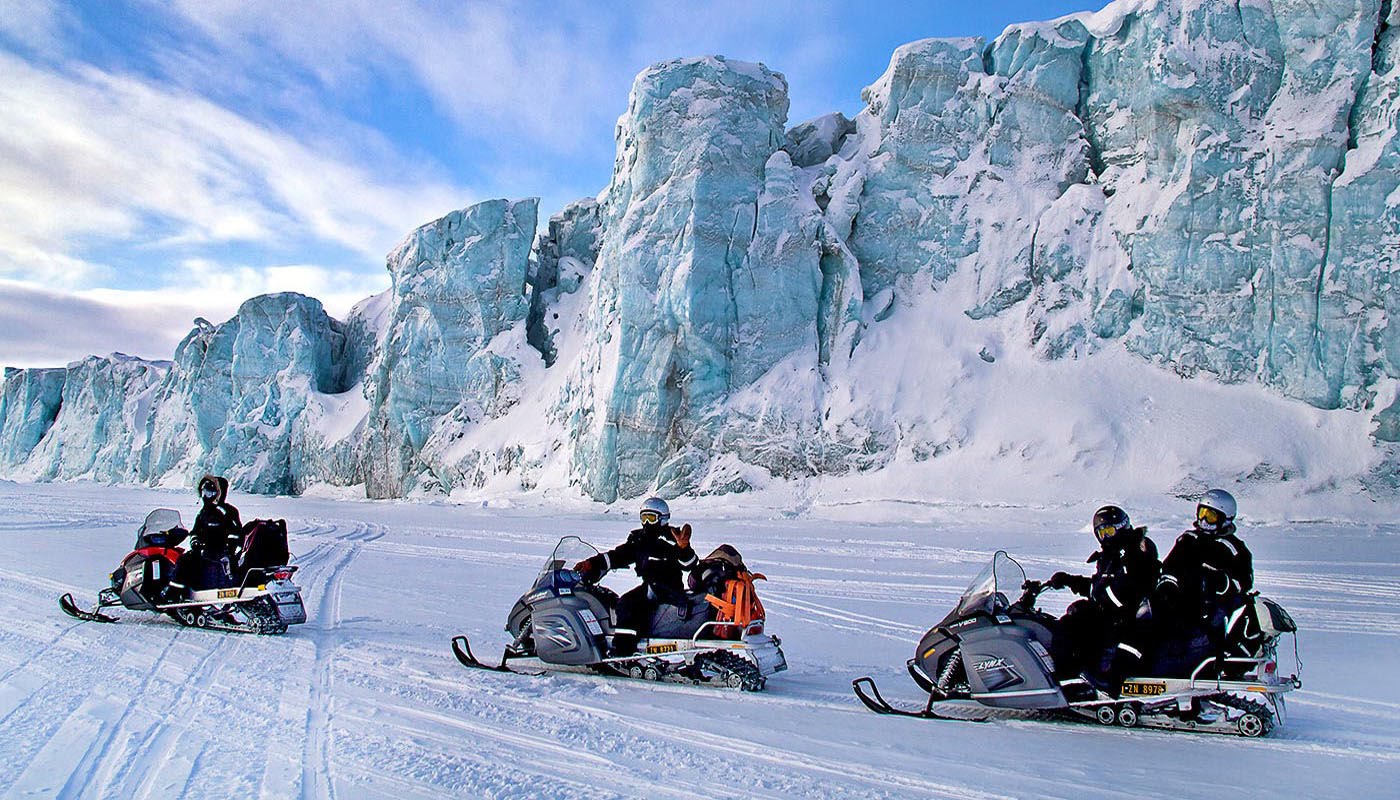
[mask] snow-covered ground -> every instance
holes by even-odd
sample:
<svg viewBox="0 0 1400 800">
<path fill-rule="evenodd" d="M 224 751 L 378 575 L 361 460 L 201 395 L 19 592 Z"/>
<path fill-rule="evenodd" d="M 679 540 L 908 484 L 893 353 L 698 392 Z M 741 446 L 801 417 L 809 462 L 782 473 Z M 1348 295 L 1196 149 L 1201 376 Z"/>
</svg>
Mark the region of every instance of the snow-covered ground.
<svg viewBox="0 0 1400 800">
<path fill-rule="evenodd" d="M 1264 741 L 1012 718 L 981 725 L 876 717 L 850 694 L 850 678 L 872 674 L 892 699 L 918 699 L 902 668 L 920 634 L 942 614 L 996 548 L 1007 548 L 1035 576 L 1080 564 L 1092 547 L 1083 525 L 1097 503 L 997 507 L 903 504 L 811 507 L 804 519 L 742 509 L 743 497 L 694 514 L 678 501 L 676 520 L 695 523 L 697 550 L 731 541 L 770 581 L 759 588 L 791 665 L 759 695 L 575 675 L 529 678 L 463 670 L 447 650 L 452 634 L 467 632 L 483 656 L 500 650 L 505 615 L 560 535 L 575 533 L 604 546 L 619 542 L 633 519 L 593 507 L 567 511 L 234 496 L 244 515 L 287 517 L 310 621 L 277 638 L 185 630 L 168 620 L 123 611 L 121 624 L 80 623 L 61 614 L 54 600 L 68 590 L 89 604 L 151 507 L 174 506 L 192 521 L 193 494 L 90 486 L 0 484 L 0 793 L 7 797 L 830 797 L 1393 797 L 1400 775 L 1400 524 L 1310 518 L 1306 506 L 1250 522 L 1248 498 L 1242 497 L 1243 536 L 1255 553 L 1258 585 L 1292 612 L 1300 625 L 1304 688 L 1291 696 L 1289 722 Z M 1165 497 L 1152 506 L 1130 508 L 1165 550 L 1192 508 L 1188 501 Z"/>
</svg>

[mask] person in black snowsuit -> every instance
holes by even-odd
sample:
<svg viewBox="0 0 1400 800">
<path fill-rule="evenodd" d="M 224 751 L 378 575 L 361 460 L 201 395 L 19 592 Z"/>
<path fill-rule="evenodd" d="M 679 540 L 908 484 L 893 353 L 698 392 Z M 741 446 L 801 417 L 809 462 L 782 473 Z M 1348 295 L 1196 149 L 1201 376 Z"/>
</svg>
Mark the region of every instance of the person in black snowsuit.
<svg viewBox="0 0 1400 800">
<path fill-rule="evenodd" d="M 1157 549 L 1144 528 L 1134 528 L 1128 516 L 1119 506 L 1109 505 L 1099 509 L 1093 517 L 1093 531 L 1101 547 L 1086 560 L 1096 565 L 1093 576 L 1074 575 L 1064 572 L 1056 572 L 1047 583 L 1052 588 L 1068 588 L 1085 598 L 1071 604 L 1061 619 L 1056 634 L 1056 659 L 1060 674 L 1074 675 L 1079 672 L 1087 683 L 1115 695 L 1123 678 L 1141 662 L 1143 654 L 1134 642 L 1138 637 L 1137 613 L 1144 598 L 1148 597 L 1157 584 L 1160 571 Z"/>
<path fill-rule="evenodd" d="M 207 474 L 202 477 L 197 485 L 202 504 L 190 532 L 190 551 L 183 556 L 177 564 L 175 579 L 170 582 L 173 589 L 180 590 L 196 590 L 228 586 L 232 580 L 232 561 L 242 538 L 242 525 L 238 509 L 226 501 L 229 482 L 224 477 Z"/>
<path fill-rule="evenodd" d="M 1179 634 L 1204 628 L 1216 655 L 1225 655 L 1232 630 L 1244 621 L 1240 612 L 1246 605 L 1253 587 L 1252 553 L 1236 535 L 1235 515 L 1237 507 L 1235 499 L 1226 491 L 1214 488 L 1201 497 L 1194 526 L 1178 538 L 1163 563 L 1163 570 L 1152 601 L 1153 615 L 1167 632 Z"/>
<path fill-rule="evenodd" d="M 644 502 L 640 511 L 642 526 L 632 531 L 625 542 L 611 550 L 577 563 L 573 568 L 587 578 L 595 579 L 611 569 L 632 565 L 643 583 L 621 596 L 616 609 L 616 621 L 611 655 L 617 657 L 634 655 L 638 639 L 649 633 L 648 626 L 657 607 L 664 603 L 681 603 L 686 600 L 681 573 L 692 571 L 700 561 L 690 544 L 691 531 L 689 523 L 678 528 L 669 525 L 670 511 L 664 500 L 653 496 Z"/>
</svg>

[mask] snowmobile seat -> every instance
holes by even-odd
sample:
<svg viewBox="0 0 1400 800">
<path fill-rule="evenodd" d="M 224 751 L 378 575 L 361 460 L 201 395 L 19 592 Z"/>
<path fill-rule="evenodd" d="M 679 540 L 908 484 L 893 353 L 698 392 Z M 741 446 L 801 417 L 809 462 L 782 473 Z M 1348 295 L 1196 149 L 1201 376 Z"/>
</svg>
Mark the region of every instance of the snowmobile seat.
<svg viewBox="0 0 1400 800">
<path fill-rule="evenodd" d="M 288 565 L 291 557 L 288 548 L 286 522 L 281 519 L 256 519 L 245 524 L 243 530 L 243 539 L 233 576 L 240 580 L 248 571 L 255 568 L 264 569 Z"/>
<path fill-rule="evenodd" d="M 236 585 L 228 568 L 227 561 L 222 558 L 211 558 L 200 553 L 191 551 L 183 555 L 176 564 L 172 582 L 180 585 L 191 591 L 218 588 L 226 588 Z"/>
<path fill-rule="evenodd" d="M 692 595 L 686 597 L 683 603 L 661 603 L 653 613 L 649 628 L 649 635 L 658 638 L 692 638 L 708 622 L 715 618 L 715 609 L 704 595 Z"/>
</svg>

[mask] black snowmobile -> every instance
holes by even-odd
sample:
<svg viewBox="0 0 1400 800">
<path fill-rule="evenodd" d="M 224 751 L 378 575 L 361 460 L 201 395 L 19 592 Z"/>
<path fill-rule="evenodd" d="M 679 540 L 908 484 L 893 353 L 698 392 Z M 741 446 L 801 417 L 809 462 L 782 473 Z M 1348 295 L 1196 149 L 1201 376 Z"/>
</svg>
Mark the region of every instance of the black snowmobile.
<svg viewBox="0 0 1400 800">
<path fill-rule="evenodd" d="M 281 634 L 290 626 L 307 620 L 299 589 L 290 579 L 298 567 L 288 565 L 285 523 L 280 520 L 254 520 L 244 526 L 244 540 L 230 574 L 192 553 L 187 553 L 180 546 L 188 535 L 176 510 L 158 509 L 150 513 L 137 533 L 136 545 L 110 576 L 111 585 L 99 591 L 96 609 L 79 609 L 71 594 L 63 594 L 58 603 L 67 615 L 84 621 L 117 622 L 117 618 L 101 612 L 117 605 L 131 610 L 164 613 L 185 626 L 249 633 Z M 180 578 L 188 584 L 186 591 L 170 584 Z"/>
<path fill-rule="evenodd" d="M 968 719 L 940 712 L 970 702 L 998 709 L 1047 709 L 1109 725 L 1152 727 L 1261 736 L 1285 720 L 1284 694 L 1302 685 L 1297 676 L 1282 677 L 1276 659 L 1278 641 L 1283 633 L 1294 633 L 1296 666 L 1296 627 L 1284 609 L 1266 598 L 1253 597 L 1253 607 L 1240 610 L 1254 614 L 1257 624 L 1250 637 L 1252 653 L 1249 657 L 1221 657 L 1203 633 L 1185 634 L 1178 640 L 1165 643 L 1144 669 L 1149 675 L 1125 678 L 1118 699 L 1097 691 L 1078 676 L 1058 680 L 1053 656 L 1057 618 L 1034 607 L 1046 584 L 1026 580 L 1022 566 L 1001 550 L 962 595 L 955 609 L 924 635 L 906 669 L 929 698 L 921 711 L 899 709 L 886 702 L 869 676 L 852 681 L 856 696 L 872 711 L 931 719 Z M 1013 603 L 1006 592 L 1022 592 Z"/>
<path fill-rule="evenodd" d="M 561 539 L 530 589 L 514 604 L 504 629 L 513 637 L 498 666 L 481 662 L 473 654 L 466 636 L 453 637 L 452 648 L 458 660 L 466 667 L 535 675 L 543 672 L 513 669 L 508 661 L 534 658 L 545 665 L 587 668 L 605 675 L 723 686 L 749 691 L 763 690 L 768 676 L 787 668 L 778 637 L 765 634 L 762 608 L 753 592 L 752 581 L 763 576 L 749 573 L 737 551 L 726 544 L 701 561 L 691 577 L 691 590 L 683 604 L 661 604 L 653 616 L 649 634 L 638 641 L 634 656 L 609 657 L 618 597 L 612 590 L 586 579 L 568 565 L 598 554 L 598 550 L 574 535 Z"/>
</svg>

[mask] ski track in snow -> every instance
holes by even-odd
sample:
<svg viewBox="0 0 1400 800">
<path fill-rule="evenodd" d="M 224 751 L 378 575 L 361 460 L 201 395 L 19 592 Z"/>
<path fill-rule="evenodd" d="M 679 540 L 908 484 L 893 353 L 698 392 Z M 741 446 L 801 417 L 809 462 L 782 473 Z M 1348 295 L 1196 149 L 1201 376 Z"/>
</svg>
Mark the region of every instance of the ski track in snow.
<svg viewBox="0 0 1400 800">
<path fill-rule="evenodd" d="M 1111 728 L 998 711 L 986 725 L 885 718 L 868 713 L 850 694 L 850 678 L 870 673 L 894 702 L 918 702 L 903 662 L 997 547 L 1019 556 L 1033 578 L 1082 564 L 1088 545 L 1024 527 L 1023 510 L 1007 509 L 1023 533 L 981 508 L 978 524 L 951 530 L 790 520 L 692 520 L 705 547 L 731 540 L 769 580 L 758 587 L 791 666 L 758 694 L 567 673 L 535 678 L 463 670 L 447 650 L 451 634 L 467 633 L 481 652 L 494 655 L 504 643 L 503 617 L 560 535 L 573 532 L 603 545 L 622 540 L 629 519 L 417 504 L 242 498 L 244 517 L 287 517 L 309 622 L 275 638 L 185 629 L 168 619 L 118 610 L 119 625 L 75 622 L 57 611 L 56 596 L 67 590 L 89 605 L 150 507 L 185 505 L 184 494 L 75 485 L 0 486 L 0 599 L 8 623 L 0 632 L 0 798 L 161 798 L 220 796 L 331 798 L 388 797 L 716 797 L 944 798 L 1218 796 L 1232 788 L 1282 796 L 1385 796 L 1400 777 L 1400 688 L 1400 557 L 1393 533 L 1339 523 L 1291 539 L 1277 526 L 1255 544 L 1258 586 L 1289 609 L 1301 626 L 1304 688 L 1289 697 L 1289 722 L 1264 740 Z M 1281 665 L 1292 669 L 1290 644 Z"/>
</svg>

